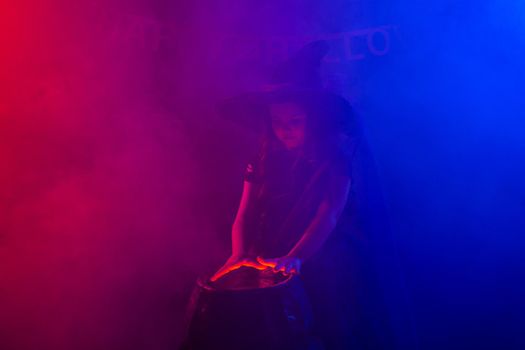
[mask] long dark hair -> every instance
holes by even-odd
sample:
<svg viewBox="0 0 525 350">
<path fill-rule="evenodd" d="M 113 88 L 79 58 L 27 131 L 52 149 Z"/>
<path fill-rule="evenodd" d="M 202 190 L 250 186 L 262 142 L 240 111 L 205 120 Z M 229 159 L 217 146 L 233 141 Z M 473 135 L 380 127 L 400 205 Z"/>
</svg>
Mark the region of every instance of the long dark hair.
<svg viewBox="0 0 525 350">
<path fill-rule="evenodd" d="M 283 150 L 283 146 L 275 135 L 272 128 L 269 107 L 271 103 L 294 103 L 300 106 L 306 113 L 306 129 L 305 140 L 301 156 L 311 163 L 318 164 L 337 155 L 352 158 L 360 139 L 360 133 L 351 107 L 342 97 L 326 94 L 285 94 L 274 98 L 265 107 L 264 113 L 263 130 L 260 142 L 259 157 L 263 161 L 273 153 Z"/>
</svg>

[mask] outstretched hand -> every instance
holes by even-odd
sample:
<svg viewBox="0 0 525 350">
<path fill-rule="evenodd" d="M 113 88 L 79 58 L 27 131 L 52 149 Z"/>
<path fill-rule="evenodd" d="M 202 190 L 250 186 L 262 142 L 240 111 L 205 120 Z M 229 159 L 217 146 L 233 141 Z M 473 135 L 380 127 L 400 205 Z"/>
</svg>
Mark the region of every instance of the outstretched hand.
<svg viewBox="0 0 525 350">
<path fill-rule="evenodd" d="M 282 272 L 286 275 L 293 274 L 300 274 L 301 266 L 301 261 L 299 258 L 284 256 L 284 257 L 268 259 L 268 258 L 257 257 L 257 262 L 262 265 L 266 267 L 272 268 L 273 272 Z"/>
<path fill-rule="evenodd" d="M 263 265 L 253 258 L 247 257 L 231 255 L 226 262 L 210 279 L 213 283 L 214 282 L 225 275 L 230 272 L 238 269 L 244 266 L 254 268 L 258 270 L 265 270 L 268 266 Z"/>
<path fill-rule="evenodd" d="M 244 266 L 254 268 L 258 270 L 264 270 L 270 268 L 275 272 L 281 272 L 286 275 L 295 274 L 300 274 L 301 266 L 301 260 L 297 258 L 287 256 L 276 258 L 263 258 L 259 256 L 255 259 L 249 257 L 232 255 L 226 262 L 210 279 L 213 283 L 228 273 Z"/>
</svg>

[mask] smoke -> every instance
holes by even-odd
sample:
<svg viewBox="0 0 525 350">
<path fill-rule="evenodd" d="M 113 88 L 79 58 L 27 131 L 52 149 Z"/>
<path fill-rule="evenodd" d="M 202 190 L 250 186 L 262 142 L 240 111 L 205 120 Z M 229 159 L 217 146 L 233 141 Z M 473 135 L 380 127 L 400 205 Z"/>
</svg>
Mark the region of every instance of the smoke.
<svg viewBox="0 0 525 350">
<path fill-rule="evenodd" d="M 518 330 L 501 320 L 521 320 L 515 313 L 524 286 L 514 286 L 511 280 L 523 272 L 520 244 L 523 240 L 523 146 L 522 89 L 523 7 L 517 4 L 435 1 L 421 5 L 413 1 L 381 2 L 346 1 L 230 2 L 207 1 L 196 4 L 161 1 L 49 2 L 42 4 L 33 1 L 3 2 L 0 6 L 0 294 L 0 348 L 5 349 L 171 349 L 180 341 L 183 310 L 196 277 L 214 270 L 229 253 L 229 231 L 241 190 L 243 162 L 256 147 L 256 136 L 217 118 L 213 107 L 219 99 L 258 87 L 269 65 L 311 39 L 326 38 L 334 48 L 326 65 L 326 74 L 355 107 L 377 161 L 414 303 L 423 348 L 454 348 L 451 339 L 464 348 L 480 343 L 472 339 L 491 330 L 492 338 L 480 345 L 490 348 L 505 342 L 509 348 L 520 343 Z"/>
<path fill-rule="evenodd" d="M 41 12 L 34 8 L 29 14 L 21 5 L 12 4 L 10 10 L 18 16 L 11 21 L 12 47 L 20 51 L 7 49 L 2 64 L 2 91 L 0 141 L 1 182 L 0 191 L 0 330 L 0 346 L 4 349 L 46 349 L 165 348 L 178 342 L 182 311 L 194 278 L 210 268 L 210 260 L 223 258 L 223 252 L 217 249 L 217 230 L 201 209 L 208 199 L 195 151 L 196 147 L 181 116 L 161 106 L 155 93 L 155 60 L 151 37 L 140 42 L 130 20 L 133 7 L 77 4 L 68 6 L 54 3 Z M 23 25 L 30 22 L 34 27 L 30 30 Z"/>
</svg>

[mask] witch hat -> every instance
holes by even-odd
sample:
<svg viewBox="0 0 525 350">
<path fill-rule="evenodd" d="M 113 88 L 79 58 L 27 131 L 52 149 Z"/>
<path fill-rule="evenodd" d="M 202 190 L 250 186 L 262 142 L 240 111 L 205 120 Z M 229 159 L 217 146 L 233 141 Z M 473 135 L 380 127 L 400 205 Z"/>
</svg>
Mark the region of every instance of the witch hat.
<svg viewBox="0 0 525 350">
<path fill-rule="evenodd" d="M 218 111 L 219 115 L 240 125 L 256 131 L 261 130 L 268 115 L 267 105 L 274 103 L 293 101 L 302 104 L 307 110 L 314 123 L 341 132 L 348 134 L 352 133 L 354 121 L 352 107 L 345 98 L 323 88 L 322 80 L 320 72 L 321 62 L 328 52 L 330 48 L 327 41 L 319 40 L 306 45 L 285 61 L 275 66 L 269 75 L 267 83 L 262 85 L 257 91 L 243 93 L 222 101 L 218 105 Z"/>
</svg>

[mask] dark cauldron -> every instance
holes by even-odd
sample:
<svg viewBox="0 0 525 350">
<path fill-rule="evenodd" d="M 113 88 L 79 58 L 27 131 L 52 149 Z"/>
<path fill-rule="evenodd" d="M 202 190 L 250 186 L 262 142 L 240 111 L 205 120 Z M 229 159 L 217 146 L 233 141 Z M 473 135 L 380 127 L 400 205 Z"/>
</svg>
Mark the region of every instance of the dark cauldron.
<svg viewBox="0 0 525 350">
<path fill-rule="evenodd" d="M 274 350 L 283 349 L 321 349 L 319 342 L 310 335 L 312 316 L 309 302 L 300 278 L 296 276 L 286 276 L 281 273 L 274 273 L 269 269 L 260 271 L 246 266 L 229 273 L 213 283 L 203 278 L 199 279 L 191 297 L 187 312 L 187 334 L 181 350 L 234 349 Z"/>
</svg>

